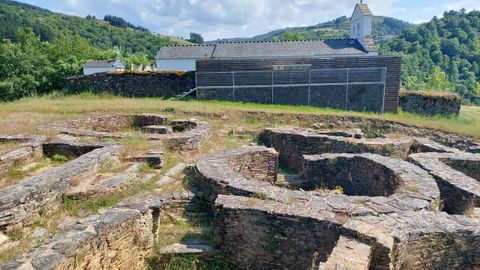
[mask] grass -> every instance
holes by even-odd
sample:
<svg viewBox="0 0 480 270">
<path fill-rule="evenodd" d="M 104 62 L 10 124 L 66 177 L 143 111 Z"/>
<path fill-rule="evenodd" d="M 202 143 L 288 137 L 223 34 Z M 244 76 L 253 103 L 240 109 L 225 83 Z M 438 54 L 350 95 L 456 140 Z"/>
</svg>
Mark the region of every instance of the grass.
<svg viewBox="0 0 480 270">
<path fill-rule="evenodd" d="M 320 115 L 347 116 L 362 117 L 373 119 L 396 121 L 400 123 L 415 126 L 432 128 L 441 130 L 480 138 L 480 107 L 470 106 L 464 106 L 459 118 L 425 117 L 402 112 L 396 114 L 390 113 L 383 114 L 350 112 L 330 109 L 301 106 L 271 105 L 214 101 L 184 101 L 164 100 L 156 98 L 126 98 L 109 95 L 96 95 L 85 93 L 74 96 L 51 95 L 42 97 L 25 98 L 14 102 L 0 104 L 0 125 L 3 129 L 3 133 L 15 134 L 35 132 L 35 126 L 46 124 L 54 120 L 83 117 L 88 115 L 134 113 L 162 113 L 167 108 L 179 117 L 201 115 L 213 119 L 222 119 L 226 123 L 241 123 L 245 126 L 257 128 L 276 125 L 288 124 L 294 121 L 298 124 L 298 115 L 307 115 L 311 114 Z"/>
</svg>

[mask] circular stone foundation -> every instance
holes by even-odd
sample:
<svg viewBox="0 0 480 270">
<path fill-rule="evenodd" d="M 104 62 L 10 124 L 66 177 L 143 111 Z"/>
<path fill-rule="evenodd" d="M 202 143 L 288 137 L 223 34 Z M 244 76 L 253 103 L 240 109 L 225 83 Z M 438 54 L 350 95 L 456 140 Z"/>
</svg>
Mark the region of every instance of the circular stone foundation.
<svg viewBox="0 0 480 270">
<path fill-rule="evenodd" d="M 477 263 L 474 258 L 478 252 L 479 221 L 462 216 L 450 216 L 445 213 L 438 212 L 440 193 L 434 179 L 430 174 L 413 164 L 399 159 L 372 154 L 330 154 L 303 156 L 301 172 L 310 191 L 287 189 L 276 185 L 278 154 L 274 149 L 259 146 L 242 148 L 205 157 L 197 163 L 196 172 L 201 194 L 215 210 L 215 231 L 216 247 L 222 250 L 235 264 L 244 269 L 255 267 L 266 269 L 359 269 L 425 269 L 431 266 L 464 267 L 468 268 Z M 327 189 L 342 186 L 344 194 L 315 191 L 320 186 Z M 447 260 L 441 252 L 452 254 Z M 416 251 L 411 256 L 410 250 Z"/>
<path fill-rule="evenodd" d="M 317 211 L 331 211 L 349 216 L 397 212 L 402 211 L 427 209 L 438 210 L 440 193 L 433 177 L 416 166 L 405 161 L 371 154 L 348 155 L 350 154 L 315 156 L 305 156 L 304 174 L 307 178 L 306 184 L 313 188 L 318 187 L 322 166 L 331 166 L 333 161 L 345 164 L 349 164 L 352 171 L 344 170 L 339 166 L 332 166 L 329 172 L 333 175 L 329 184 L 332 188 L 338 184 L 343 184 L 345 194 L 335 194 L 328 192 L 293 190 L 282 187 L 275 186 L 277 174 L 278 156 L 275 150 L 264 147 L 247 147 L 209 156 L 199 161 L 196 166 L 199 178 L 207 198 L 212 205 L 219 194 L 228 195 L 248 196 L 268 198 L 275 201 L 299 204 Z M 363 169 L 353 173 L 353 169 L 357 169 L 366 164 L 376 170 L 372 176 L 367 176 L 368 172 Z M 371 183 L 361 183 L 366 179 Z"/>
<path fill-rule="evenodd" d="M 198 149 L 201 145 L 210 135 L 212 131 L 211 125 L 193 120 L 174 120 L 170 121 L 167 116 L 151 114 L 136 114 L 134 115 L 110 115 L 74 120 L 64 120 L 54 122 L 47 126 L 42 127 L 42 129 L 53 130 L 59 133 L 79 137 L 108 138 L 118 139 L 134 137 L 142 137 L 151 140 L 156 140 L 165 141 L 169 147 L 176 150 L 187 151 Z"/>
</svg>

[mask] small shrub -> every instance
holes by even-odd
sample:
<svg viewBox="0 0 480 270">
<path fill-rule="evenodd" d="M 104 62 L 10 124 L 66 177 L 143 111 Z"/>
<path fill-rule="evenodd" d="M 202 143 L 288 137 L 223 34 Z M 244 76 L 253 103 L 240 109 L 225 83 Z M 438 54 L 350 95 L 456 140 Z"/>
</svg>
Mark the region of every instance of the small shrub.
<svg viewBox="0 0 480 270">
<path fill-rule="evenodd" d="M 171 107 L 167 107 L 161 111 L 164 111 L 162 112 L 169 113 L 174 113 L 176 111 L 175 108 Z"/>
<path fill-rule="evenodd" d="M 70 159 L 67 157 L 63 155 L 56 154 L 51 158 L 52 160 L 52 161 L 60 163 L 64 163 L 69 161 Z"/>
<path fill-rule="evenodd" d="M 341 194 L 345 193 L 344 192 L 344 191 L 343 187 L 339 186 L 335 186 L 334 190 L 333 188 L 334 193 Z"/>
</svg>

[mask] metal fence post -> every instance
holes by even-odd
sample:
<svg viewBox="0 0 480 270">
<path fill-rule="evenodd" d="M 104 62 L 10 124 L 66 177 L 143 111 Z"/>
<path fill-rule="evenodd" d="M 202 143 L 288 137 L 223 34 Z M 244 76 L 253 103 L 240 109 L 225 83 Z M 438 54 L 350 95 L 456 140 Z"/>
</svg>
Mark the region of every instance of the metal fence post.
<svg viewBox="0 0 480 270">
<path fill-rule="evenodd" d="M 386 90 L 386 81 L 387 67 L 384 67 L 382 70 L 382 76 L 383 88 L 382 109 L 382 113 L 385 113 L 385 106 Z"/>
<path fill-rule="evenodd" d="M 346 101 L 345 107 L 347 111 L 348 109 L 348 104 L 349 92 L 348 87 L 349 89 L 349 73 L 350 69 L 348 67 L 346 70 L 347 75 L 346 73 L 346 96 L 345 103 Z"/>
<path fill-rule="evenodd" d="M 235 74 L 232 70 L 232 87 L 233 95 L 233 99 L 234 103 L 236 101 L 235 92 Z"/>
<path fill-rule="evenodd" d="M 271 96 L 271 103 L 274 104 L 274 70 L 272 70 L 271 75 L 271 89 L 272 87 Z"/>
<path fill-rule="evenodd" d="M 309 76 L 308 91 L 308 104 L 310 107 L 311 103 L 311 76 L 312 72 L 313 71 L 309 70 Z"/>
</svg>

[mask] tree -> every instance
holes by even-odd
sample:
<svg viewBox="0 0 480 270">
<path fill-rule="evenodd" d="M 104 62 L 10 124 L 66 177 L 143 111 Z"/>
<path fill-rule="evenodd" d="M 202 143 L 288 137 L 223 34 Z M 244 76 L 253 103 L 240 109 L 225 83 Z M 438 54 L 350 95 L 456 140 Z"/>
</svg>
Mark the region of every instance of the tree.
<svg viewBox="0 0 480 270">
<path fill-rule="evenodd" d="M 190 33 L 190 38 L 191 39 L 187 40 L 193 43 L 200 44 L 204 43 L 204 39 L 201 34 L 193 32 Z"/>
<path fill-rule="evenodd" d="M 476 85 L 476 89 L 474 90 L 476 90 L 475 93 L 477 98 L 480 98 L 480 83 L 479 81 Z"/>
<path fill-rule="evenodd" d="M 432 73 L 429 77 L 426 85 L 428 90 L 440 91 L 444 92 L 445 91 L 449 91 L 452 87 L 448 79 L 448 77 L 446 73 L 439 67 L 435 67 Z"/>
<path fill-rule="evenodd" d="M 304 39 L 304 38 L 301 33 L 295 32 L 285 32 L 284 35 L 284 40 L 287 41 L 300 41 Z"/>
</svg>

